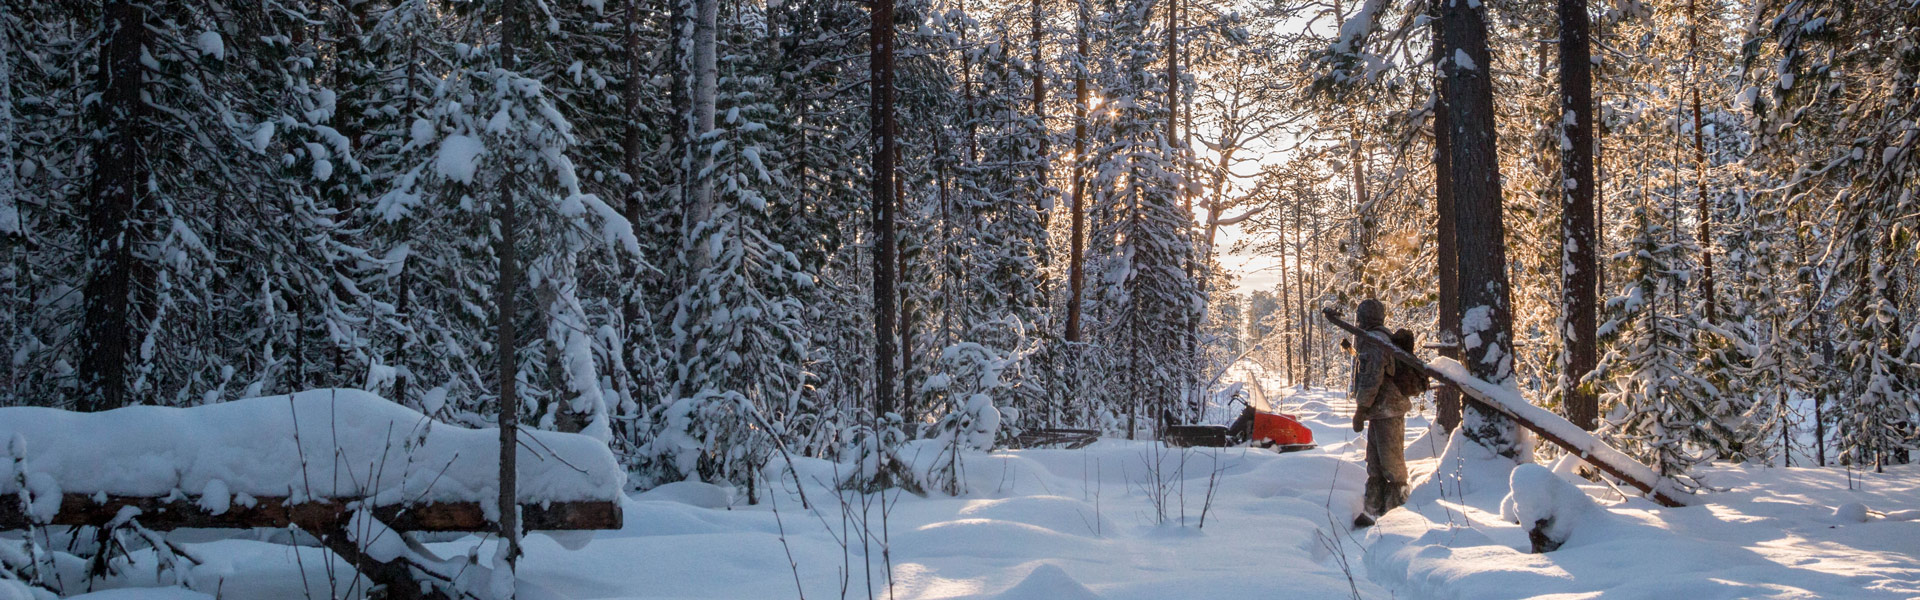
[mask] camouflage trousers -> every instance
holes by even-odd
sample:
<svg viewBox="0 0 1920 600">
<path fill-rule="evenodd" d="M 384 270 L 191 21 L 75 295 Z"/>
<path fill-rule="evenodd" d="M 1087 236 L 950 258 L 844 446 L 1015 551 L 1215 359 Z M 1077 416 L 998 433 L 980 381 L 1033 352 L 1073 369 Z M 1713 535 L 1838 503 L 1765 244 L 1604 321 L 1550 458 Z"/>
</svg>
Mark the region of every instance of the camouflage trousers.
<svg viewBox="0 0 1920 600">
<path fill-rule="evenodd" d="M 1404 503 L 1406 499 L 1408 478 L 1405 458 L 1404 437 L 1405 417 L 1396 417 L 1385 419 L 1373 419 L 1368 422 L 1366 455 L 1367 479 L 1365 489 L 1364 509 L 1367 514 L 1377 517 Z"/>
</svg>

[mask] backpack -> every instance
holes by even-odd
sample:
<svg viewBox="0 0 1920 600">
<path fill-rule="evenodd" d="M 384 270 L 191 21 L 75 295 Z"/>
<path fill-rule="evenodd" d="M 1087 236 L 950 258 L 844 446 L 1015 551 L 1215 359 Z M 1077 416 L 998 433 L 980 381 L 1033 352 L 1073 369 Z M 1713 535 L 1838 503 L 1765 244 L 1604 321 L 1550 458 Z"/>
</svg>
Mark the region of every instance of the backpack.
<svg viewBox="0 0 1920 600">
<path fill-rule="evenodd" d="M 1397 360 L 1390 357 L 1387 367 L 1387 377 L 1402 394 L 1409 397 L 1417 396 L 1427 391 L 1430 387 L 1430 380 L 1427 374 L 1421 370 L 1399 365 Z M 1415 333 L 1403 328 L 1394 332 L 1389 336 L 1393 344 L 1409 354 L 1415 354 Z"/>
</svg>

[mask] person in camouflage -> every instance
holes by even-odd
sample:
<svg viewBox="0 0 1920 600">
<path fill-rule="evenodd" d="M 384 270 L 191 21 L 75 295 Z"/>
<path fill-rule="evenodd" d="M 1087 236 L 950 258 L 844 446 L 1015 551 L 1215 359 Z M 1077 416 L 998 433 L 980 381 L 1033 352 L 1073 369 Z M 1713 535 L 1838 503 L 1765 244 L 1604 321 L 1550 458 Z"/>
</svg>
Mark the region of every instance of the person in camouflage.
<svg viewBox="0 0 1920 600">
<path fill-rule="evenodd" d="M 1405 415 L 1411 408 L 1411 400 L 1393 382 L 1395 362 L 1389 351 L 1377 344 L 1355 343 L 1352 367 L 1353 377 L 1349 396 L 1357 403 L 1352 425 L 1355 432 L 1367 431 L 1366 453 L 1367 477 L 1363 512 L 1354 519 L 1356 528 L 1371 525 L 1379 516 L 1405 502 L 1408 477 L 1404 452 Z M 1367 299 L 1359 305 L 1356 314 L 1359 328 L 1386 341 L 1391 335 L 1385 327 L 1385 306 L 1379 300 Z"/>
</svg>

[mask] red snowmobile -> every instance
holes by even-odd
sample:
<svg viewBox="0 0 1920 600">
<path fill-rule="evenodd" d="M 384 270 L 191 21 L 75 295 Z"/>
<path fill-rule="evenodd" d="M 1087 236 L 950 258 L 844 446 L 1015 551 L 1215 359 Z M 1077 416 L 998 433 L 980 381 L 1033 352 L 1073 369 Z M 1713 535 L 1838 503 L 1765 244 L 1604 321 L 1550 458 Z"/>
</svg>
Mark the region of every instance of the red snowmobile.
<svg viewBox="0 0 1920 600">
<path fill-rule="evenodd" d="M 1296 416 L 1282 413 L 1265 406 L 1256 407 L 1254 402 L 1242 401 L 1245 406 L 1239 417 L 1230 425 L 1168 425 L 1163 429 L 1162 438 L 1168 445 L 1180 447 L 1220 447 L 1248 445 L 1271 449 L 1284 453 L 1314 448 L 1313 434 Z"/>
</svg>

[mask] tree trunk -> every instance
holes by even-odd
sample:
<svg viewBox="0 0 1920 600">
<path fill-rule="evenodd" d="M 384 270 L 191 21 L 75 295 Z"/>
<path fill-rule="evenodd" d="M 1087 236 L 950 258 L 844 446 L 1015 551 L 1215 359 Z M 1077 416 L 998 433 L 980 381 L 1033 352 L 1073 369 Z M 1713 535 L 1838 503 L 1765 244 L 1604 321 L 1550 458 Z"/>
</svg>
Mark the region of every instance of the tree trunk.
<svg viewBox="0 0 1920 600">
<path fill-rule="evenodd" d="M 78 377 L 80 386 L 76 408 L 82 411 L 108 410 L 129 404 L 126 383 L 128 353 L 133 335 L 133 247 L 145 235 L 138 223 L 148 172 L 147 150 L 141 132 L 149 109 L 141 97 L 143 68 L 140 59 L 149 37 L 144 9 L 127 0 L 108 0 L 103 9 L 107 27 L 105 46 L 99 54 L 100 97 L 95 120 L 104 135 L 94 146 L 92 162 L 96 167 L 89 192 L 88 222 L 90 259 L 84 295 L 84 320 L 80 336 Z"/>
<path fill-rule="evenodd" d="M 1435 52 L 1434 175 L 1437 249 L 1438 312 L 1440 355 L 1457 360 L 1461 357 L 1459 348 L 1461 311 L 1458 294 L 1458 255 L 1451 166 L 1452 138 L 1446 74 L 1443 65 L 1450 57 L 1441 23 L 1439 6 L 1436 2 L 1431 8 L 1433 21 L 1431 26 Z M 1444 431 L 1453 432 L 1461 423 L 1462 400 L 1460 390 L 1442 385 L 1435 393 L 1437 420 Z"/>
<path fill-rule="evenodd" d="M 1581 381 L 1597 365 L 1597 284 L 1598 254 L 1596 228 L 1591 64 L 1587 0 L 1559 0 L 1559 81 L 1561 96 L 1560 128 L 1562 212 L 1562 353 L 1561 360 L 1563 400 L 1568 420 L 1590 432 L 1597 427 L 1598 399 L 1592 388 Z"/>
<path fill-rule="evenodd" d="M 0 52 L 0 239 L 6 239 L 22 233 L 22 223 L 16 202 L 17 197 L 14 152 L 14 146 L 16 137 L 12 112 L 13 95 L 11 85 L 11 52 Z M 8 29 L 0 27 L 0 48 L 12 49 L 14 43 Z"/>
<path fill-rule="evenodd" d="M 1717 320 L 1716 310 L 1717 304 L 1712 248 L 1711 227 L 1713 217 L 1707 196 L 1706 178 L 1707 162 L 1704 146 L 1700 92 L 1700 78 L 1705 76 L 1698 67 L 1700 49 L 1698 35 L 1697 0 L 1688 0 L 1687 15 L 1689 26 L 1689 76 L 1693 133 L 1694 157 L 1696 169 L 1696 204 L 1698 227 L 1698 243 L 1700 247 L 1703 275 L 1701 284 L 1703 297 L 1703 317 L 1709 324 Z"/>
<path fill-rule="evenodd" d="M 1179 368 L 1185 373 L 1181 398 L 1181 417 L 1185 419 L 1185 411 L 1199 402 L 1198 343 L 1200 319 L 1205 315 L 1206 276 L 1196 276 L 1199 267 L 1193 245 L 1189 243 L 1185 246 L 1184 268 L 1188 281 L 1194 282 L 1201 302 L 1199 310 L 1187 309 L 1184 320 L 1183 356 L 1188 363 Z M 1183 163 L 1179 158 L 1186 148 L 1178 143 L 1178 117 L 1180 113 L 1179 30 L 1180 0 L 1168 0 L 1166 19 L 1167 114 L 1165 128 L 1165 142 L 1177 167 Z M 1181 199 L 1183 230 L 1188 231 L 1187 240 L 1191 241 L 1191 227 L 1187 227 L 1192 218 L 1192 195 L 1183 177 L 1177 192 Z"/>
<path fill-rule="evenodd" d="M 895 285 L 898 313 L 896 328 L 898 332 L 899 380 L 900 398 L 894 410 L 903 416 L 903 421 L 912 422 L 921 406 L 914 403 L 915 380 L 915 365 L 914 330 L 917 323 L 917 312 L 913 296 L 907 292 L 912 288 L 912 275 L 907 271 L 908 263 L 906 255 L 895 243 Z M 896 174 L 893 184 L 893 194 L 896 212 L 904 197 L 904 182 Z M 901 164 L 901 146 L 895 143 L 893 160 L 896 166 Z M 943 293 L 952 287 L 947 285 Z M 900 234 L 896 230 L 896 241 Z M 943 319 L 948 317 L 943 311 Z M 946 337 L 951 337 L 949 329 Z"/>
<path fill-rule="evenodd" d="M 1032 110 L 1039 124 L 1040 134 L 1037 166 L 1039 182 L 1035 189 L 1034 207 L 1044 221 L 1048 212 L 1047 191 L 1050 180 L 1050 131 L 1046 122 L 1045 74 L 1043 68 L 1043 14 L 1041 0 L 1032 0 L 1030 20 L 1030 67 L 1033 73 L 1032 90 Z"/>
<path fill-rule="evenodd" d="M 718 0 L 696 0 L 691 57 L 692 83 L 686 150 L 689 154 L 685 176 L 690 191 L 683 228 L 688 234 L 687 241 L 689 254 L 686 284 L 690 289 L 699 276 L 716 258 L 709 254 L 709 246 L 692 237 L 711 216 L 714 210 L 714 190 L 711 177 L 704 174 L 710 167 L 709 141 L 704 138 L 715 129 L 717 82 L 717 52 L 716 48 Z"/>
<path fill-rule="evenodd" d="M 1087 0 L 1078 0 L 1077 51 L 1075 69 L 1075 110 L 1071 224 L 1071 236 L 1069 254 L 1069 298 L 1064 338 L 1070 342 L 1082 341 L 1081 323 L 1084 288 L 1085 204 L 1085 172 L 1089 91 L 1087 77 L 1087 63 L 1089 51 L 1088 31 L 1090 16 Z"/>
<path fill-rule="evenodd" d="M 506 565 L 513 569 L 521 552 L 517 491 L 517 464 L 519 405 L 517 394 L 517 293 L 521 276 L 517 253 L 518 223 L 515 193 L 515 170 L 504 168 L 495 213 L 500 234 L 495 250 L 500 265 L 496 291 L 496 324 L 497 328 L 496 383 L 499 395 L 498 427 L 500 444 L 498 497 L 500 537 L 506 544 Z M 501 60 L 504 68 L 511 72 L 518 71 L 517 47 L 523 24 L 518 0 L 506 0 L 502 6 Z"/>
<path fill-rule="evenodd" d="M 958 46 L 962 49 L 960 53 L 961 71 L 962 101 L 960 109 L 966 132 L 967 145 L 966 162 L 969 166 L 978 160 L 978 120 L 975 113 L 974 87 L 971 76 L 972 54 L 970 50 L 968 21 L 963 17 L 958 26 Z M 960 0 L 959 7 L 963 16 L 968 14 L 966 0 Z"/>
<path fill-rule="evenodd" d="M 13 96 L 11 85 L 11 53 L 0 50 L 0 247 L 5 249 L 12 266 L 4 280 L 0 280 L 0 286 L 7 290 L 4 310 L 9 316 L 5 324 L 9 344 L 18 343 L 17 337 L 24 329 L 20 315 L 26 311 L 25 294 L 17 293 L 24 288 L 21 279 L 26 268 L 26 256 L 23 231 L 23 218 L 17 205 L 17 187 L 15 171 L 14 148 L 16 136 L 12 111 Z M 19 399 L 23 390 L 19 384 L 22 378 L 19 368 L 13 361 L 7 361 L 0 369 L 0 392 Z M 0 26 L 0 48 L 11 49 L 14 43 L 8 28 Z"/>
<path fill-rule="evenodd" d="M 1287 382 L 1289 386 L 1297 385 L 1300 381 L 1295 364 L 1296 355 L 1304 361 L 1304 350 L 1298 340 L 1288 338 L 1292 335 L 1304 336 L 1305 324 L 1297 322 L 1297 312 L 1293 308 L 1292 289 L 1301 285 L 1300 258 L 1297 245 L 1289 243 L 1289 230 L 1297 232 L 1297 208 L 1294 226 L 1281 230 L 1279 247 L 1284 261 L 1290 244 L 1294 252 L 1292 268 L 1283 269 L 1278 284 L 1278 306 L 1270 318 L 1274 322 L 1270 323 L 1269 336 L 1274 329 L 1279 331 L 1281 338 L 1278 342 L 1284 351 Z M 1281 223 L 1286 223 L 1283 211 Z M 1297 196 L 1294 201 L 1297 207 L 1299 201 Z"/>
<path fill-rule="evenodd" d="M 633 188 L 637 188 L 642 180 L 645 157 L 644 139 L 645 128 L 639 116 L 640 109 L 645 93 L 645 82 L 648 76 L 643 60 L 648 50 L 641 45 L 640 30 L 640 0 L 623 0 L 623 30 L 622 43 L 625 47 L 626 77 L 622 91 L 623 122 L 624 126 L 621 144 L 623 169 Z M 637 235 L 646 235 L 642 228 L 643 206 L 640 194 L 630 188 L 622 205 L 624 216 Z"/>
<path fill-rule="evenodd" d="M 1506 266 L 1505 237 L 1491 80 L 1487 71 L 1491 66 L 1484 6 L 1465 2 L 1444 3 L 1440 21 L 1445 46 L 1453 51 L 1445 57 L 1447 104 L 1450 133 L 1449 172 L 1453 190 L 1458 277 L 1455 287 L 1462 311 L 1460 323 L 1464 359 L 1475 376 L 1496 385 L 1507 385 L 1513 374 L 1511 303 Z M 1508 458 L 1519 458 L 1524 449 L 1519 433 L 1504 415 L 1476 406 L 1469 410 L 1463 423 L 1469 438 Z"/>
<path fill-rule="evenodd" d="M 1167 31 L 1166 50 L 1167 103 L 1168 113 L 1165 125 L 1166 145 L 1173 147 L 1177 138 L 1177 121 L 1180 92 L 1179 87 L 1178 37 L 1179 0 L 1168 0 L 1165 26 Z M 1186 196 L 1183 190 L 1182 197 Z"/>
<path fill-rule="evenodd" d="M 871 186 L 873 241 L 873 289 L 875 340 L 875 418 L 881 418 L 895 410 L 895 266 L 896 243 L 894 226 L 896 138 L 894 100 L 894 0 L 872 0 L 870 18 L 870 117 L 872 151 Z"/>
<path fill-rule="evenodd" d="M 1306 213 L 1311 221 L 1311 236 L 1307 241 L 1296 246 L 1296 256 L 1306 260 L 1305 267 L 1298 275 L 1302 281 L 1296 288 L 1302 310 L 1300 317 L 1302 332 L 1302 362 L 1304 374 L 1304 383 L 1311 387 L 1316 380 L 1314 375 L 1327 371 L 1323 353 L 1315 353 L 1315 343 L 1320 339 L 1316 334 L 1318 328 L 1312 324 L 1307 290 L 1320 290 L 1319 271 L 1312 267 L 1312 261 L 1319 257 L 1322 241 L 1321 221 L 1317 209 Z M 1317 368 L 1309 366 L 1316 357 L 1322 359 Z"/>
<path fill-rule="evenodd" d="M 620 204 L 624 217 L 637 236 L 645 240 L 651 231 L 646 223 L 647 215 L 644 199 L 640 191 L 640 183 L 646 180 L 644 170 L 647 159 L 647 149 L 644 145 L 646 128 L 640 118 L 640 107 L 647 93 L 645 81 L 649 77 L 644 59 L 650 49 L 642 47 L 640 34 L 641 16 L 640 0 L 624 0 L 623 44 L 626 55 L 626 78 L 622 92 L 624 130 L 622 140 L 622 168 L 628 179 L 624 202 Z M 622 260 L 621 323 L 621 338 L 629 353 L 649 342 L 645 328 L 647 305 L 645 290 L 658 290 L 665 282 L 661 281 L 659 269 L 642 268 L 643 260 Z M 628 389 L 629 397 L 639 395 L 639 389 Z M 629 365 L 628 373 L 644 372 Z M 633 388 L 647 387 L 634 384 Z"/>
</svg>

